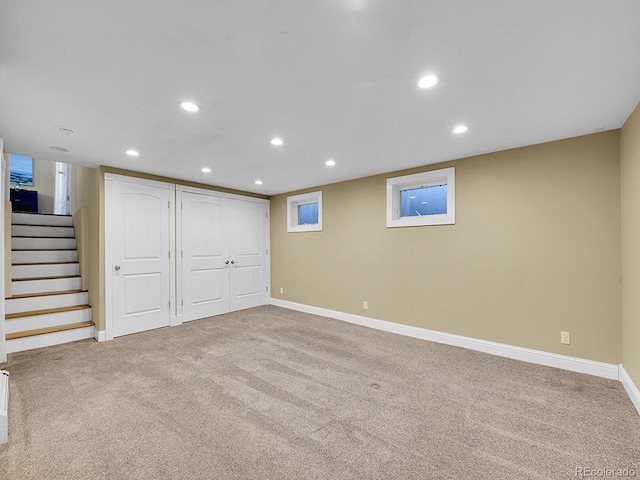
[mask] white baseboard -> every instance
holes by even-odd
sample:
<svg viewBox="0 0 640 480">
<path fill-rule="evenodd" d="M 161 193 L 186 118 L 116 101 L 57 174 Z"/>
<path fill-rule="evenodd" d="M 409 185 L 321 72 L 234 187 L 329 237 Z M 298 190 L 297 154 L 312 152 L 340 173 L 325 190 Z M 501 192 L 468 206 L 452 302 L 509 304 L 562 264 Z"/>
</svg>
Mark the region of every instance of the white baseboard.
<svg viewBox="0 0 640 480">
<path fill-rule="evenodd" d="M 640 391 L 635 384 L 624 368 L 623 365 L 619 365 L 620 375 L 620 380 L 624 387 L 632 402 L 639 414 L 640 414 Z"/>
<path fill-rule="evenodd" d="M 522 361 L 558 368 L 575 372 L 588 374 L 609 379 L 619 380 L 619 365 L 604 363 L 504 344 L 421 328 L 361 316 L 272 298 L 270 304 L 289 309 L 332 318 L 388 332 L 464 348 Z"/>
<path fill-rule="evenodd" d="M 95 339 L 99 342 L 109 341 L 114 339 L 113 329 L 109 330 L 110 329 L 104 330 L 99 330 L 95 329 L 94 336 Z"/>
</svg>

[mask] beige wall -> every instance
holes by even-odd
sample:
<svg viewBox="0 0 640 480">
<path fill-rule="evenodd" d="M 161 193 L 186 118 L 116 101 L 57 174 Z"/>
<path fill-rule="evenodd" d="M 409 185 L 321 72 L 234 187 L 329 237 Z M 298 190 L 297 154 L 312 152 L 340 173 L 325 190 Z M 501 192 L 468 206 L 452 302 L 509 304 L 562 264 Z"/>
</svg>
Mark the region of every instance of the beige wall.
<svg viewBox="0 0 640 480">
<path fill-rule="evenodd" d="M 276 298 L 440 331 L 615 364 L 621 361 L 621 324 L 620 191 L 619 130 L 474 157 L 427 167 L 319 187 L 323 192 L 323 232 L 295 233 L 286 232 L 286 194 L 271 198 L 272 292 Z M 456 166 L 456 225 L 386 229 L 386 177 Z M 571 332 L 571 345 L 560 345 L 560 330 Z M 369 310 L 363 310 L 363 301 L 368 300 Z"/>
<path fill-rule="evenodd" d="M 83 266 L 83 285 L 89 288 L 89 302 L 92 307 L 93 320 L 99 330 L 105 330 L 104 293 L 104 235 L 103 188 L 102 175 L 101 170 L 77 166 L 76 175 L 76 213 L 86 209 L 83 220 L 87 227 L 84 231 L 88 234 L 83 239 L 83 244 L 87 246 L 87 251 L 82 252 L 83 258 L 87 259 L 87 265 Z"/>
<path fill-rule="evenodd" d="M 626 122 L 621 130 L 620 140 L 621 160 L 621 186 L 622 236 L 622 339 L 622 362 L 626 370 L 636 385 L 640 387 L 640 297 L 638 293 L 640 289 L 640 106 L 638 106 Z"/>
<path fill-rule="evenodd" d="M 55 184 L 55 162 L 34 158 L 34 185 L 21 187 L 26 190 L 36 190 L 38 193 L 38 211 L 41 213 L 53 213 L 54 206 Z"/>
</svg>

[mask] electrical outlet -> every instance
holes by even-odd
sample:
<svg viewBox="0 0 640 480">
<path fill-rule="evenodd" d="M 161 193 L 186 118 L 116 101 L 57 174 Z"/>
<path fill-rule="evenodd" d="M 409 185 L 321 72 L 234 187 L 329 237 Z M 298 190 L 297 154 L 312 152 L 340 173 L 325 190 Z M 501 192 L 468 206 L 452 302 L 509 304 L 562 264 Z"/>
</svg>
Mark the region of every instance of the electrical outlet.
<svg viewBox="0 0 640 480">
<path fill-rule="evenodd" d="M 283 294 L 284 292 L 284 288 L 282 287 L 280 287 L 280 294 Z"/>
<path fill-rule="evenodd" d="M 368 302 L 366 301 L 363 302 L 363 307 L 365 310 L 368 309 Z"/>
<path fill-rule="evenodd" d="M 561 343 L 564 344 L 570 344 L 570 333 L 568 332 L 561 332 Z"/>
</svg>

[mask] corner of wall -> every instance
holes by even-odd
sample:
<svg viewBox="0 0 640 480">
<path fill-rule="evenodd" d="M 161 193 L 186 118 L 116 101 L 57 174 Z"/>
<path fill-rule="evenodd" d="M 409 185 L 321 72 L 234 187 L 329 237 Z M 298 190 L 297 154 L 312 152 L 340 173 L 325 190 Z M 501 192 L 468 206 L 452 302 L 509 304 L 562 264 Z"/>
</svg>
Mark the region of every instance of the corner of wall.
<svg viewBox="0 0 640 480">
<path fill-rule="evenodd" d="M 640 385 L 640 299 L 637 294 L 640 284 L 640 103 L 627 119 L 620 132 L 621 194 L 621 219 L 622 281 L 622 362 L 629 379 L 636 386 Z"/>
</svg>

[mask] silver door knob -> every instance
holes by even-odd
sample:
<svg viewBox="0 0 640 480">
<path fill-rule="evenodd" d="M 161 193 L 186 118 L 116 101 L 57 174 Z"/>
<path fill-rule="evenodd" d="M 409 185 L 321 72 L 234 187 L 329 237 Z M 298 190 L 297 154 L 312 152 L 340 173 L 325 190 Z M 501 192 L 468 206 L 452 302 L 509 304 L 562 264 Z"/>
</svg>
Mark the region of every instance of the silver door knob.
<svg viewBox="0 0 640 480">
<path fill-rule="evenodd" d="M 231 260 L 231 264 L 233 265 L 233 264 L 237 263 L 235 260 Z"/>
<path fill-rule="evenodd" d="M 121 267 L 118 265 L 117 265 L 114 267 L 116 271 L 119 271 Z"/>
<path fill-rule="evenodd" d="M 228 265 L 230 263 L 229 260 L 226 260 L 225 263 L 225 265 Z"/>
</svg>

